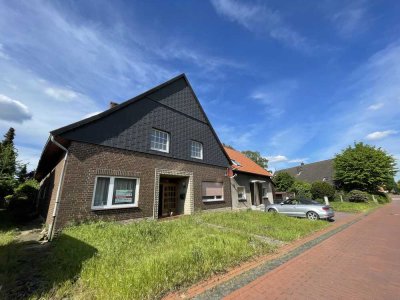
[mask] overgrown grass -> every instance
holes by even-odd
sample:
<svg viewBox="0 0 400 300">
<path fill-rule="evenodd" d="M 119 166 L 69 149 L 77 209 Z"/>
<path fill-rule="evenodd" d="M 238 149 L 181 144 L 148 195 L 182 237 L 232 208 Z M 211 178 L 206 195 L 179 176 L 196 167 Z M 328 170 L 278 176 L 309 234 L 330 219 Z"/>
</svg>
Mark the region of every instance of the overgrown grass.
<svg viewBox="0 0 400 300">
<path fill-rule="evenodd" d="M 238 212 L 224 213 L 202 214 L 195 216 L 204 222 L 231 228 L 242 231 L 247 233 L 270 237 L 282 241 L 292 241 L 303 237 L 328 226 L 330 224 L 326 221 L 311 221 L 307 219 L 299 219 L 278 214 L 268 213 L 257 211 L 242 211 Z"/>
<path fill-rule="evenodd" d="M 15 279 L 15 275 L 13 271 L 17 266 L 17 261 L 18 257 L 19 247 L 14 247 L 14 242 L 16 235 L 17 237 L 18 231 L 14 223 L 7 212 L 3 208 L 0 212 L 0 286 L 3 286 L 6 281 L 12 281 Z M 0 288 L 0 299 L 4 299 L 5 297 L 3 289 Z"/>
<path fill-rule="evenodd" d="M 330 202 L 330 206 L 336 211 L 343 212 L 356 213 L 363 212 L 367 212 L 370 210 L 380 206 L 379 204 L 372 202 L 365 203 L 345 202 L 338 202 L 334 201 L 336 202 Z"/>
<path fill-rule="evenodd" d="M 239 264 L 253 256 L 267 253 L 273 250 L 272 246 L 245 233 L 235 234 L 200 224 L 196 218 L 186 217 L 178 220 L 167 222 L 141 222 L 124 225 L 113 223 L 95 223 L 67 228 L 54 242 L 52 253 L 43 269 L 45 276 L 54 287 L 43 295 L 46 298 L 70 298 L 111 299 L 149 299 L 158 298 L 168 292 L 194 283 L 213 274 L 224 271 L 229 267 Z"/>
</svg>

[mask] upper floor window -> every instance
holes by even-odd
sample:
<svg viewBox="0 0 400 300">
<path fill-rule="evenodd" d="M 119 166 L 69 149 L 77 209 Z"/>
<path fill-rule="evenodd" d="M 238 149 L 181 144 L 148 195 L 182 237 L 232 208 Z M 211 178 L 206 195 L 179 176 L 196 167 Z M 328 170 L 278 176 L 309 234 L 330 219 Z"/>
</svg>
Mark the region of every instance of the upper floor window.
<svg viewBox="0 0 400 300">
<path fill-rule="evenodd" d="M 154 150 L 165 152 L 169 152 L 169 144 L 170 140 L 169 133 L 155 129 L 152 129 L 151 136 L 151 149 Z"/>
<path fill-rule="evenodd" d="M 192 158 L 203 159 L 203 147 L 202 143 L 194 141 L 191 141 L 191 156 Z"/>
</svg>

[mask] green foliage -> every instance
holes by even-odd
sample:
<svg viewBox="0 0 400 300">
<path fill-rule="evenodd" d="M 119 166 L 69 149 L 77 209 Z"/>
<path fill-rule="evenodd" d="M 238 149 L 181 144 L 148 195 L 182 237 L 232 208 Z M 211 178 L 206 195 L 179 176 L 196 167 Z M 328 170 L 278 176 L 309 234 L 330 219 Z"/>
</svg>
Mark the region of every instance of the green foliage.
<svg viewBox="0 0 400 300">
<path fill-rule="evenodd" d="M 8 175 L 5 175 L 1 176 L 0 174 L 0 208 L 4 206 L 4 200 L 6 196 L 12 194 L 14 190 L 14 189 L 17 185 L 17 181 L 12 177 Z"/>
<path fill-rule="evenodd" d="M 369 197 L 368 193 L 361 191 L 357 190 L 353 190 L 349 192 L 346 197 L 346 201 L 351 202 L 367 202 L 369 201 Z"/>
<path fill-rule="evenodd" d="M 326 182 L 320 181 L 316 181 L 318 182 L 313 182 L 311 186 L 311 193 L 313 198 L 316 199 L 323 199 L 325 195 L 326 197 L 327 195 L 328 199 L 334 199 L 335 193 L 335 188 L 330 184 Z"/>
<path fill-rule="evenodd" d="M 13 144 L 9 144 L 0 144 L 0 176 L 15 176 L 16 170 L 16 164 L 17 166 L 16 160 L 17 154 Z"/>
<path fill-rule="evenodd" d="M 273 179 L 277 189 L 277 191 L 283 192 L 290 191 L 295 181 L 295 179 L 293 176 L 286 172 L 281 172 L 277 174 L 276 174 Z"/>
<path fill-rule="evenodd" d="M 246 150 L 241 152 L 260 166 L 265 169 L 267 169 L 268 165 L 268 160 L 264 157 L 261 156 L 260 152 L 256 151 L 254 151 Z"/>
<path fill-rule="evenodd" d="M 364 202 L 357 203 L 353 202 L 331 202 L 330 205 L 334 210 L 334 211 L 341 212 L 356 213 L 363 212 L 367 212 L 379 206 L 380 205 L 373 202 L 366 203 Z"/>
<path fill-rule="evenodd" d="M 37 195 L 39 189 L 39 185 L 37 181 L 32 179 L 21 184 L 16 188 L 14 190 L 13 194 L 6 197 L 6 200 L 8 204 L 8 208 L 13 215 L 17 218 L 23 219 L 28 216 L 34 212 L 34 206 Z"/>
<path fill-rule="evenodd" d="M 386 184 L 390 179 L 394 177 L 396 172 L 395 165 L 395 159 L 380 148 L 379 148 L 361 143 L 355 143 L 353 148 L 350 146 L 337 155 L 334 160 L 335 178 L 336 182 L 347 191 L 354 189 L 371 192 L 376 192 L 378 188 Z"/>
<path fill-rule="evenodd" d="M 378 203 L 383 204 L 388 203 L 392 200 L 391 199 L 387 194 L 383 193 L 377 193 L 373 194 L 373 195 L 378 202 Z M 369 201 L 373 201 L 372 195 L 369 195 Z"/>
<path fill-rule="evenodd" d="M 296 180 L 292 186 L 289 191 L 295 193 L 297 199 L 310 199 L 312 198 L 311 189 L 311 184 L 306 182 Z"/>
</svg>

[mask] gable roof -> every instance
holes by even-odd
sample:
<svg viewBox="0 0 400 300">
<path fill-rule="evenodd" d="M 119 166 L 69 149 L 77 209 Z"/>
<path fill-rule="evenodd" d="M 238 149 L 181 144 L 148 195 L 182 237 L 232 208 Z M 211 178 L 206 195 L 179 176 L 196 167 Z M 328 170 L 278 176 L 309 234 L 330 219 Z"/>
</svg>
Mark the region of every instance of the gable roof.
<svg viewBox="0 0 400 300">
<path fill-rule="evenodd" d="M 226 152 L 230 158 L 233 162 L 237 162 L 239 166 L 235 165 L 235 163 L 232 166 L 233 170 L 236 171 L 249 173 L 254 174 L 271 177 L 273 175 L 257 164 L 252 160 L 247 157 L 247 156 L 240 152 L 227 147 L 224 147 Z"/>
<path fill-rule="evenodd" d="M 148 149 L 147 141 L 141 141 L 146 134 L 148 125 L 154 127 L 170 126 L 177 126 L 187 130 L 182 130 L 185 136 L 189 136 L 188 128 L 194 128 L 194 134 L 191 138 L 196 139 L 195 135 L 199 138 L 209 135 L 213 145 L 205 145 L 212 147 L 213 155 L 202 161 L 192 160 L 200 163 L 215 164 L 210 160 L 217 161 L 216 165 L 229 167 L 230 160 L 191 86 L 185 74 L 181 74 L 135 97 L 93 116 L 54 130 L 50 132 L 59 143 L 67 147 L 72 140 L 148 153 L 142 149 Z M 37 170 L 43 173 L 40 169 L 47 159 L 42 158 L 55 146 L 51 142 L 46 145 L 41 157 Z M 137 128 L 128 132 L 128 127 L 135 122 L 141 123 Z M 170 153 L 151 153 L 158 155 L 179 158 Z M 169 124 L 162 123 L 167 114 Z M 135 139 L 135 134 L 140 136 L 140 139 Z M 137 147 L 133 146 L 139 140 Z M 121 134 L 120 138 L 115 134 Z"/>
<path fill-rule="evenodd" d="M 332 183 L 334 182 L 334 178 L 333 159 L 325 160 L 308 164 L 299 165 L 294 167 L 280 170 L 275 173 L 287 172 L 298 179 L 304 181 L 311 183 L 317 181 L 323 181 L 325 177 L 325 181 Z"/>
</svg>

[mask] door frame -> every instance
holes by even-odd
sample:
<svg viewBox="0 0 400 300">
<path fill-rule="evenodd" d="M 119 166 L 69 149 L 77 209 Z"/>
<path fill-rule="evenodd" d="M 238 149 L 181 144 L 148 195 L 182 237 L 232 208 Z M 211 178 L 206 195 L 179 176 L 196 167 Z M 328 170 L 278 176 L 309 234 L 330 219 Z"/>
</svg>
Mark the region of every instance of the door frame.
<svg viewBox="0 0 400 300">
<path fill-rule="evenodd" d="M 184 207 L 183 214 L 185 215 L 189 215 L 194 213 L 194 205 L 193 176 L 193 172 L 189 172 L 176 170 L 161 169 L 155 168 L 154 192 L 153 213 L 153 218 L 158 220 L 159 202 L 159 195 L 160 177 L 163 175 L 170 175 L 180 177 L 186 177 L 188 180 L 188 184 L 184 203 Z"/>
</svg>

